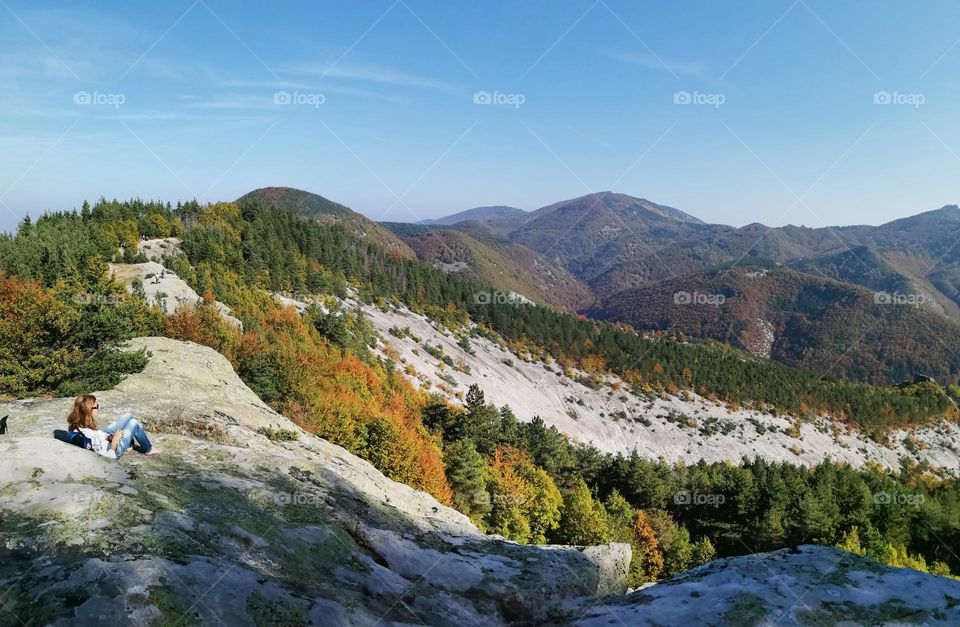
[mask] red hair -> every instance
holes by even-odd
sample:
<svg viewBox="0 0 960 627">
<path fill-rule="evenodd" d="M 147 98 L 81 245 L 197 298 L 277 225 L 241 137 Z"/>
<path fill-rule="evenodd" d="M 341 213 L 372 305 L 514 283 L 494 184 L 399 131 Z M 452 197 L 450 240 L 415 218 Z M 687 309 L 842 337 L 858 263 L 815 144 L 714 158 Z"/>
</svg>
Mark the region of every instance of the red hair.
<svg viewBox="0 0 960 627">
<path fill-rule="evenodd" d="M 76 430 L 83 428 L 97 429 L 97 424 L 93 414 L 93 407 L 96 403 L 96 397 L 92 395 L 84 395 L 76 398 L 71 412 L 68 417 L 68 426 L 70 430 Z"/>
</svg>

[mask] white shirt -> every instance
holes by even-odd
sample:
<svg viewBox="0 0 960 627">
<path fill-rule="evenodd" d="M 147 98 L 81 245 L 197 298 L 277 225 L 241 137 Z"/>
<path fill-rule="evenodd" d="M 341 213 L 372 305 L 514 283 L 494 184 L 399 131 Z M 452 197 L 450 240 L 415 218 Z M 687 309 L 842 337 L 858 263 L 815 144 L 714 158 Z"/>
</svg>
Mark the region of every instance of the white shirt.
<svg viewBox="0 0 960 627">
<path fill-rule="evenodd" d="M 91 440 L 92 444 L 93 450 L 99 454 L 112 459 L 116 459 L 116 455 L 115 451 L 111 450 L 111 443 L 109 439 L 110 435 L 105 432 L 87 428 L 80 428 L 80 431 Z"/>
</svg>

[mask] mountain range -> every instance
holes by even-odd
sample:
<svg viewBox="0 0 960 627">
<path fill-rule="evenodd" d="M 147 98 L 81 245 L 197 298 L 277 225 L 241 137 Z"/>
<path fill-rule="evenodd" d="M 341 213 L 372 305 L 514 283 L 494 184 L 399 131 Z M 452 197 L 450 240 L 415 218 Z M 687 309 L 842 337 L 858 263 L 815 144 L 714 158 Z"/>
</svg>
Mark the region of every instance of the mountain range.
<svg viewBox="0 0 960 627">
<path fill-rule="evenodd" d="M 265 188 L 243 196 L 295 209 L 318 220 L 338 222 L 403 254 L 527 297 L 532 301 L 602 319 L 627 323 L 640 330 L 657 330 L 724 342 L 761 356 L 812 369 L 826 377 L 844 377 L 876 383 L 896 383 L 920 373 L 954 383 L 960 368 L 960 209 L 955 204 L 877 226 L 771 227 L 756 223 L 740 227 L 706 223 L 686 212 L 642 198 L 606 191 L 554 203 L 530 212 L 507 206 L 479 207 L 417 224 L 379 224 L 320 196 L 286 188 Z"/>
</svg>

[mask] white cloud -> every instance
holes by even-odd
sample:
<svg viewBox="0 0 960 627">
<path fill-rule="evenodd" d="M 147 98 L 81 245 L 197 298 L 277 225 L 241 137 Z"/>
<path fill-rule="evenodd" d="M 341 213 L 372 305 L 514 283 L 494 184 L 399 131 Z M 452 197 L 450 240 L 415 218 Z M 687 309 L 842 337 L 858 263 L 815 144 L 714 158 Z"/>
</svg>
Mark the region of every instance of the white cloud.
<svg viewBox="0 0 960 627">
<path fill-rule="evenodd" d="M 676 76 L 694 78 L 710 82 L 716 81 L 709 67 L 705 64 L 693 62 L 680 62 L 659 58 L 651 54 L 642 54 L 618 51 L 607 50 L 600 53 L 604 56 L 619 62 L 661 72 L 669 73 Z"/>
<path fill-rule="evenodd" d="M 442 90 L 448 90 L 452 88 L 448 83 L 382 66 L 372 66 L 350 65 L 345 63 L 317 62 L 297 62 L 287 66 L 283 69 L 290 74 L 321 78 L 338 79 L 400 86 L 424 88 Z"/>
<path fill-rule="evenodd" d="M 225 88 L 240 89 L 292 90 L 306 92 L 362 97 L 382 100 L 395 103 L 408 102 L 404 98 L 367 89 L 346 85 L 325 84 L 286 80 L 227 80 L 219 82 L 218 86 Z"/>
<path fill-rule="evenodd" d="M 314 87 L 304 83 L 284 80 L 224 80 L 219 82 L 219 86 L 224 88 L 255 89 L 314 89 Z"/>
</svg>

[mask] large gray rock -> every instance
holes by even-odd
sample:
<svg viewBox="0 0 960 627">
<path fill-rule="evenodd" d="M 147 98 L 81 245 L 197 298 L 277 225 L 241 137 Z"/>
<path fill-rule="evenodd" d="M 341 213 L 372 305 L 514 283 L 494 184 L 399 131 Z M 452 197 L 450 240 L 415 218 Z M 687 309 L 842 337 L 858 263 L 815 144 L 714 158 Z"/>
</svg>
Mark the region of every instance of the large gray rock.
<svg viewBox="0 0 960 627">
<path fill-rule="evenodd" d="M 96 396 L 103 407 L 101 423 L 128 411 L 143 421 L 164 454 L 150 458 L 133 451 L 116 462 L 51 439 L 51 430 L 63 427 L 73 399 L 26 400 L 0 404 L 0 415 L 10 414 L 10 432 L 0 438 L 0 615 L 0 624 L 154 623 L 299 624 L 360 624 L 395 623 L 484 625 L 514 622 L 568 622 L 601 596 L 623 593 L 630 550 L 625 544 L 589 548 L 524 546 L 480 533 L 466 517 L 429 496 L 384 477 L 372 465 L 302 430 L 266 405 L 240 381 L 224 357 L 207 347 L 163 338 L 139 338 L 130 347 L 147 349 L 153 354 L 145 371 Z M 273 442 L 256 432 L 261 426 L 294 430 L 300 435 L 297 441 Z"/>
<path fill-rule="evenodd" d="M 634 625 L 926 625 L 960 625 L 960 582 L 908 569 L 889 568 L 871 560 L 829 547 L 803 545 L 796 548 L 715 561 L 628 595 L 594 605 L 576 623 L 583 626 Z"/>
</svg>

